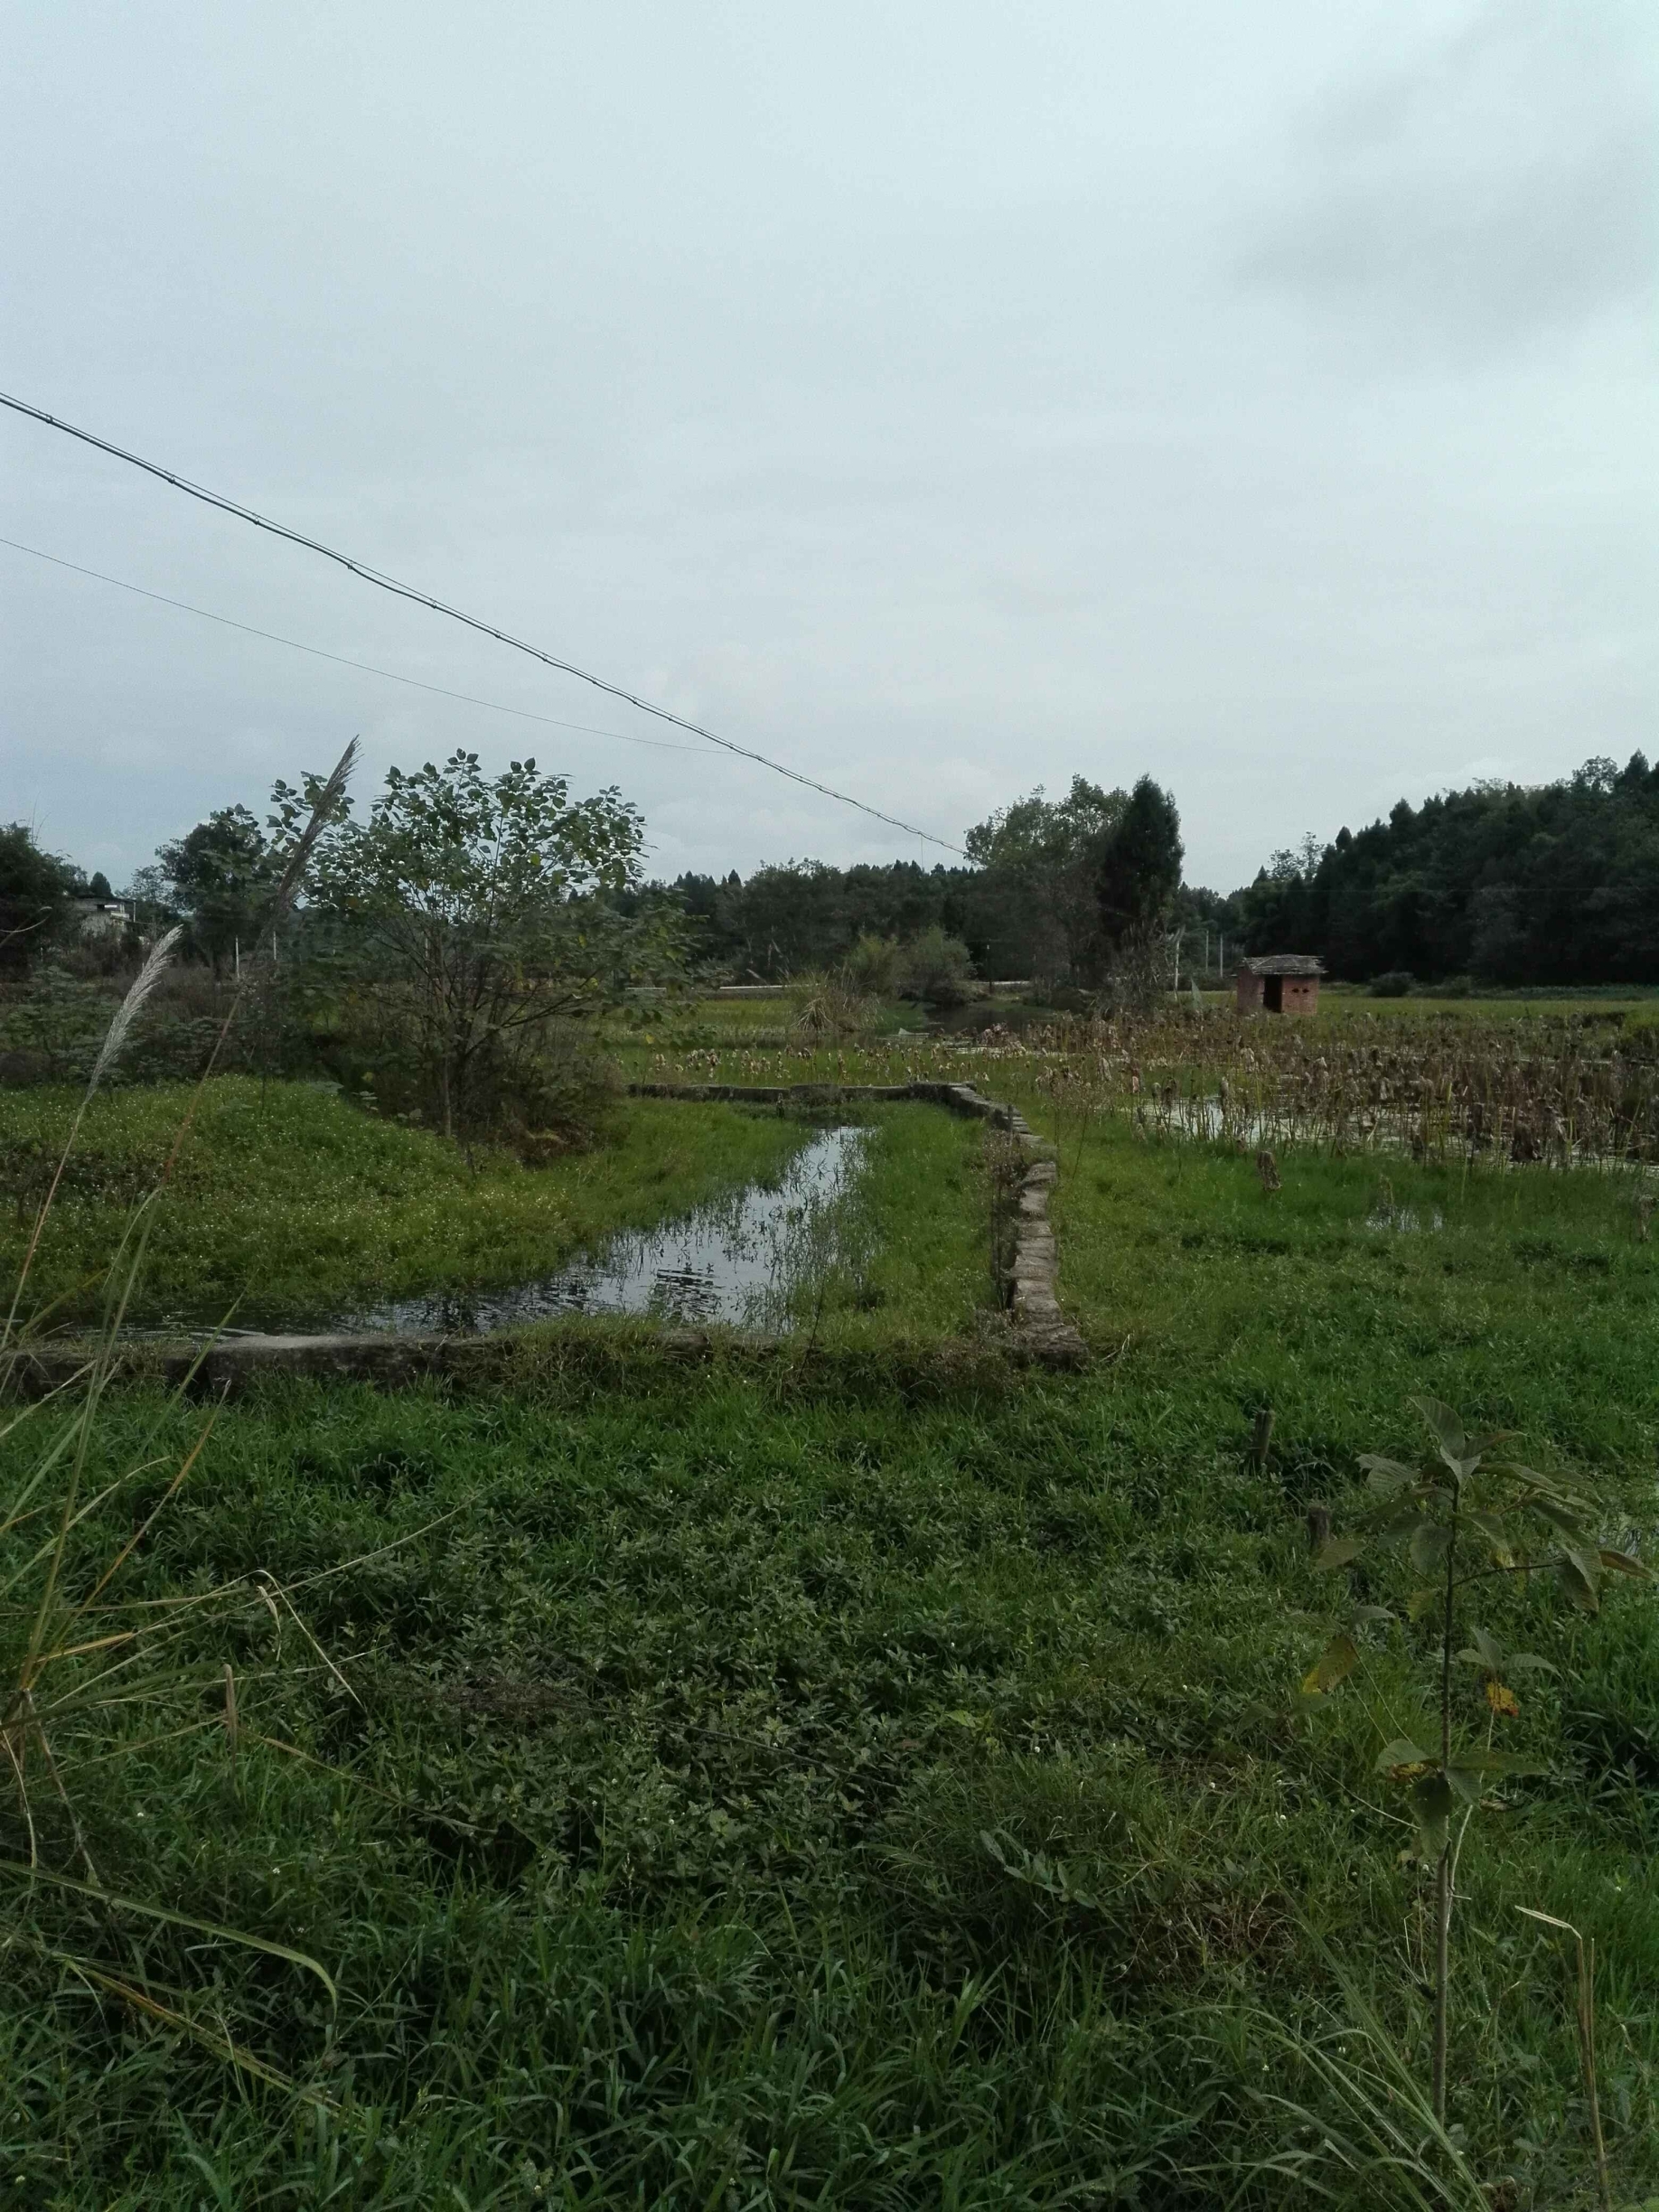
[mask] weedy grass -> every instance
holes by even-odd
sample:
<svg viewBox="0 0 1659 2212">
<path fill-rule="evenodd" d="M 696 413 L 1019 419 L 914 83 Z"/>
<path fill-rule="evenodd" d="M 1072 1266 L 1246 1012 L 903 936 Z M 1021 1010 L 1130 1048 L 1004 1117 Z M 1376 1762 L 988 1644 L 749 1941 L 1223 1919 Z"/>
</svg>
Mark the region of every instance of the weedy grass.
<svg viewBox="0 0 1659 2212">
<path fill-rule="evenodd" d="M 1059 1120 L 1064 1167 L 1054 1204 L 1066 1302 L 1102 1349 L 1130 1336 L 1139 1372 L 1199 1395 L 1216 1421 L 1249 1405 L 1272 1405 L 1292 1435 L 1331 1438 L 1334 1449 L 1309 1455 L 1308 1468 L 1381 1445 L 1414 1391 L 1478 1407 L 1481 1421 L 1521 1432 L 1530 1451 L 1651 1467 L 1659 1420 L 1659 1248 L 1642 1241 L 1627 1177 L 1523 1168 L 1503 1173 L 1295 1152 L 1281 1156 L 1282 1190 L 1264 1193 L 1252 1161 L 1218 1146 L 1142 1139 L 1118 1120 L 1077 1128 Z"/>
<path fill-rule="evenodd" d="M 1325 2134 L 1355 2119 L 1317 2054 L 1379 2061 L 1331 1954 L 1386 2029 L 1382 2047 L 1422 2074 L 1428 2020 L 1411 1973 L 1427 1938 L 1428 1882 L 1406 1825 L 1375 1800 L 1356 1707 L 1306 1712 L 1292 1688 L 1318 1644 L 1289 1467 L 1244 1468 L 1240 1431 L 1136 1377 L 1131 1354 L 1104 1390 L 1083 1380 L 918 1406 L 880 1375 L 828 1397 L 717 1370 L 600 1394 L 578 1377 L 517 1400 L 286 1386 L 224 1410 L 193 1480 L 151 1531 L 140 1585 L 158 1596 L 267 1572 L 293 1592 L 345 1681 L 277 1667 L 272 1627 L 249 1618 L 233 1642 L 244 1740 L 164 1741 L 65 1777 L 124 1888 L 305 1948 L 340 1983 L 338 2013 L 276 1972 L 221 1964 L 222 2004 L 243 2045 L 333 2100 L 295 2121 L 275 2094 L 38 1977 L 4 2001 L 10 2163 L 45 2204 L 192 2204 L 276 2188 L 363 2205 L 512 2201 L 813 2204 L 1285 2201 L 1287 2158 L 1354 2206 L 1418 2203 L 1437 2156 L 1413 2133 L 1416 2178 L 1332 2161 Z M 1466 1855 L 1453 2110 L 1475 2169 L 1554 2206 L 1581 2163 L 1574 2031 L 1553 1954 L 1513 1908 L 1532 1902 L 1596 1931 L 1602 1959 L 1603 2095 L 1618 2171 L 1645 2181 L 1653 2142 L 1659 1910 L 1645 1878 L 1653 1801 L 1546 1689 L 1520 1722 L 1558 1772 L 1509 1791 Z M 1618 1706 L 1659 1689 L 1653 1616 L 1629 1604 L 1565 1631 L 1544 1607 L 1527 1631 L 1546 1653 L 1573 1636 L 1573 1700 Z M 111 1401 L 101 1448 L 122 1465 L 141 1429 L 184 1419 L 136 1397 Z M 155 1978 L 188 1946 L 161 1928 L 145 1954 Z"/>
<path fill-rule="evenodd" d="M 239 2046 L 313 2093 L 307 2105 L 40 1962 L 0 1993 L 0 2162 L 17 2203 L 66 2207 L 211 2204 L 979 2207 L 1475 2204 L 1476 2182 L 1519 2208 L 1589 2202 L 1592 2177 L 1576 2023 L 1551 1939 L 1516 1907 L 1551 1912 L 1596 1941 L 1601 2115 L 1623 2197 L 1659 2187 L 1659 1899 L 1648 1877 L 1658 1806 L 1659 1613 L 1639 1589 L 1570 1620 L 1539 1590 L 1508 1592 L 1493 1626 L 1560 1667 L 1524 1687 L 1506 1739 L 1547 1768 L 1494 1791 L 1460 1860 L 1448 2135 L 1427 2112 L 1435 1886 L 1409 1819 L 1375 1783 L 1376 1710 L 1410 1736 L 1422 1688 L 1398 1652 L 1368 1649 L 1365 1699 L 1304 1699 L 1330 1591 L 1310 1570 L 1305 1516 L 1350 1498 L 1362 1452 L 1411 1448 L 1413 1389 L 1504 1426 L 1651 1551 L 1659 1411 L 1652 1257 L 1617 1214 L 1615 1179 L 1523 1171 L 1486 1181 L 1397 1163 L 1382 1225 L 1375 1161 L 1289 1158 L 1275 1195 L 1229 1152 L 1059 1120 L 1062 1290 L 1101 1355 L 1088 1375 L 911 1389 L 883 1307 L 826 1313 L 872 1336 L 815 1380 L 812 1353 L 694 1367 L 556 1360 L 509 1393 L 272 1384 L 223 1409 L 197 1465 L 130 1561 L 135 1599 L 234 1588 L 260 1574 L 293 1595 L 330 1666 L 258 1608 L 202 1627 L 203 1679 L 228 1659 L 238 1684 L 238 1743 L 210 1698 L 196 1737 L 129 1740 L 64 1776 L 109 1886 L 305 1950 L 335 1977 L 338 2008 L 281 1963 L 229 1950 L 214 1961 L 220 2005 Z M 905 1107 L 866 1186 L 891 1223 L 970 1164 L 971 1126 Z M 135 1391 L 105 1401 L 86 1480 L 182 1447 L 200 1415 Z M 112 1496 L 77 1532 L 86 1571 L 155 1500 Z M 155 1984 L 189 1978 L 190 1937 L 162 1922 L 132 1936 Z M 893 1277 L 900 1312 L 949 1256 L 945 1227 Z M 1246 1448 L 1261 1404 L 1277 1417 L 1261 1464 Z M 1368 1594 L 1396 1603 L 1398 1565 L 1378 1562 Z"/>
<path fill-rule="evenodd" d="M 660 1008 L 644 1007 L 622 1018 L 611 1017 L 601 1027 L 607 1043 L 644 1047 L 659 1053 L 675 1049 L 700 1049 L 757 1041 L 781 1045 L 787 1041 L 822 979 L 808 979 L 777 996 L 755 999 L 709 998 L 664 1000 Z M 859 1026 L 874 1033 L 917 1026 L 923 1017 L 914 1004 L 873 995 L 859 998 Z"/>
<path fill-rule="evenodd" d="M 103 1894 L 52 1889 L 0 1993 L 0 2201 L 62 2209 L 248 2204 L 955 2207 L 1284 2205 L 1563 2207 L 1591 2196 L 1578 2022 L 1541 1909 L 1595 1941 L 1600 2111 L 1620 2191 L 1659 2187 L 1659 1902 L 1648 1876 L 1659 1806 L 1659 1612 L 1641 1589 L 1573 1619 L 1520 1584 L 1494 1605 L 1493 1632 L 1550 1661 L 1501 1725 L 1542 1771 L 1495 1789 L 1460 1857 L 1448 2132 L 1428 2108 L 1435 1880 L 1409 1818 L 1374 1781 L 1379 1720 L 1406 1737 L 1423 1720 L 1421 1679 L 1394 1645 L 1365 1645 L 1364 1699 L 1308 1700 L 1297 1691 L 1328 1632 L 1306 1523 L 1351 1501 L 1361 1453 L 1410 1448 L 1414 1391 L 1523 1433 L 1526 1456 L 1594 1501 L 1609 1539 L 1652 1552 L 1659 1416 L 1653 1266 L 1622 1178 L 1290 1153 L 1270 1193 L 1248 1159 L 1092 1111 L 1031 1055 L 986 1063 L 981 1087 L 1017 1099 L 1058 1142 L 1062 1294 L 1099 1354 L 1090 1374 L 1022 1381 L 974 1366 L 915 1388 L 904 1346 L 969 1320 L 986 1293 L 976 1129 L 919 1106 L 884 1110 L 834 1267 L 792 1351 L 679 1369 L 628 1331 L 530 1344 L 518 1387 L 468 1393 L 274 1382 L 224 1408 L 176 1491 L 202 1414 L 141 1390 L 103 1394 L 89 1423 L 60 1589 L 72 1609 L 127 1544 L 122 1601 L 176 1619 L 171 1677 L 195 1703 L 166 1728 L 137 1700 L 62 1738 L 54 1863 L 84 1850 Z M 0 1436 L 0 1495 L 15 1496 L 31 1464 L 23 1429 Z M 1399 1606 L 1404 1567 L 1365 1560 L 1355 1595 Z M 721 1111 L 661 1103 L 659 1139 L 726 1122 Z M 27 1859 L 23 1811 L 6 1806 L 1 1856 Z M 34 1537 L 0 1530 L 0 1570 L 14 1570 Z M 133 2001 L 87 1971 L 117 1956 Z M 1261 1407 L 1276 1415 L 1265 1454 L 1247 1448 Z"/>
<path fill-rule="evenodd" d="M 619 1101 L 606 1143 L 532 1168 L 497 1150 L 468 1156 L 427 1131 L 371 1117 L 318 1086 L 226 1075 L 206 1085 L 149 1229 L 147 1264 L 130 1308 L 133 1319 L 183 1317 L 212 1326 L 235 1308 L 239 1323 L 301 1321 L 423 1289 L 466 1289 L 545 1273 L 563 1257 L 623 1228 L 644 1226 L 779 1169 L 806 1138 L 801 1124 L 723 1106 L 689 1107 L 648 1099 Z M 89 1104 L 43 1232 L 30 1279 L 33 1299 L 69 1319 L 96 1313 L 104 1270 L 134 1207 L 155 1187 L 193 1094 L 187 1085 L 105 1092 Z M 11 1177 L 13 1206 L 0 1220 L 0 1270 L 14 1273 L 78 1101 L 70 1092 L 35 1090 L 0 1095 L 0 1165 Z"/>
</svg>

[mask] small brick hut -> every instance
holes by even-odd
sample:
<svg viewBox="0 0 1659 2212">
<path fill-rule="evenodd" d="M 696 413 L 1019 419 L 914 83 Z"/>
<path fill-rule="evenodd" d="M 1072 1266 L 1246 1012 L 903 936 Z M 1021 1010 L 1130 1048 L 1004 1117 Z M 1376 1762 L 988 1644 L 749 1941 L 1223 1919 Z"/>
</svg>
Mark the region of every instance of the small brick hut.
<svg viewBox="0 0 1659 2212">
<path fill-rule="evenodd" d="M 1309 1015 L 1317 1011 L 1322 967 L 1316 956 L 1300 954 L 1273 954 L 1244 959 L 1236 976 L 1237 1009 L 1242 1013 L 1260 1012 Z"/>
</svg>

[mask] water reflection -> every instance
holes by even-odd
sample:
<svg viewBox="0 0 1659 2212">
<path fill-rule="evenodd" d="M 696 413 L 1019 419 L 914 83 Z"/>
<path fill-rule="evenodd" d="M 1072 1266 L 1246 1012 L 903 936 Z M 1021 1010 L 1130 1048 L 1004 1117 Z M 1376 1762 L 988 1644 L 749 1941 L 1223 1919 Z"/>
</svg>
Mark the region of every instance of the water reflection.
<svg viewBox="0 0 1659 2212">
<path fill-rule="evenodd" d="M 621 1233 L 596 1254 L 568 1262 L 554 1272 L 509 1288 L 399 1298 L 337 1318 L 343 1328 L 483 1334 L 569 1312 L 639 1315 L 680 1324 L 720 1323 L 779 1331 L 790 1327 L 798 1297 L 842 1256 L 837 1206 L 856 1174 L 868 1130 L 842 1126 L 818 1133 L 793 1158 L 775 1184 L 749 1187 L 651 1231 Z"/>
<path fill-rule="evenodd" d="M 1367 1229 L 1404 1233 L 1416 1233 L 1426 1229 L 1432 1233 L 1441 1232 L 1445 1224 L 1443 1213 L 1438 1207 L 1422 1214 L 1414 1208 L 1379 1202 L 1364 1218 Z"/>
</svg>

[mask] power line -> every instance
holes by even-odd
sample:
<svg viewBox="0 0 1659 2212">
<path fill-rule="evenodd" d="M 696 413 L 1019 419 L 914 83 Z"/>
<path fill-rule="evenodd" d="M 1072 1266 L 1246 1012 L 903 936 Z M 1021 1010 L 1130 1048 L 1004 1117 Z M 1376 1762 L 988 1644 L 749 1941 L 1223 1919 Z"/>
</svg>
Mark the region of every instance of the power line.
<svg viewBox="0 0 1659 2212">
<path fill-rule="evenodd" d="M 279 635 L 138 586 L 2 536 L 0 544 L 49 563 L 221 625 L 357 670 L 367 672 L 440 696 L 562 729 L 583 732 L 655 749 L 670 749 L 707 756 L 707 747 L 649 739 L 564 720 L 441 687 Z"/>
<path fill-rule="evenodd" d="M 963 849 L 674 713 L 522 639 L 266 516 L 14 396 L 0 392 L 0 405 L 136 467 L 191 497 L 337 564 L 363 581 L 459 623 L 619 699 L 642 711 L 904 832 L 966 857 Z"/>
</svg>

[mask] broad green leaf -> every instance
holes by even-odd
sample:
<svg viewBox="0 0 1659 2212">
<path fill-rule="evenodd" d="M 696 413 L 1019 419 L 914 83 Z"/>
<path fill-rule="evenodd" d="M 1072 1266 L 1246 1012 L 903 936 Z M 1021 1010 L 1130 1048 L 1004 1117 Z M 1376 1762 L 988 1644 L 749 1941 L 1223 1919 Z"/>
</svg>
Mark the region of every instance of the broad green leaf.
<svg viewBox="0 0 1659 2212">
<path fill-rule="evenodd" d="M 1451 1541 L 1450 1528 L 1434 1522 L 1423 1521 L 1419 1523 L 1411 1537 L 1410 1551 L 1411 1564 L 1420 1573 L 1434 1574 L 1443 1563 Z"/>
<path fill-rule="evenodd" d="M 1328 1538 L 1311 1561 L 1315 1572 L 1328 1572 L 1345 1567 L 1359 1555 L 1364 1547 L 1362 1539 L 1350 1536 Z"/>
<path fill-rule="evenodd" d="M 1425 1501 L 1420 1495 L 1413 1495 L 1403 1500 L 1391 1502 L 1386 1509 L 1378 1513 L 1370 1523 L 1378 1540 L 1386 1542 L 1398 1541 L 1410 1535 L 1422 1521 Z"/>
<path fill-rule="evenodd" d="M 1456 1764 L 1467 1770 L 1491 1775 L 1533 1775 L 1547 1772 L 1547 1765 L 1526 1754 L 1503 1752 L 1481 1745 L 1458 1748 L 1454 1755 Z"/>
<path fill-rule="evenodd" d="M 1420 1397 L 1412 1401 L 1435 1439 L 1442 1456 L 1456 1471 L 1462 1473 L 1468 1452 L 1468 1439 L 1462 1420 L 1454 1409 L 1441 1401 L 1431 1397 Z"/>
<path fill-rule="evenodd" d="M 1472 1648 L 1467 1648 L 1457 1654 L 1460 1660 L 1495 1671 L 1503 1664 L 1504 1654 L 1502 1647 L 1491 1635 L 1483 1628 L 1476 1626 L 1470 1630 Z"/>
<path fill-rule="evenodd" d="M 1413 1785 L 1411 1793 L 1411 1808 L 1426 1852 L 1438 1859 L 1447 1847 L 1449 1817 L 1454 1808 L 1454 1793 L 1447 1775 L 1438 1769 L 1421 1776 Z"/>
<path fill-rule="evenodd" d="M 1530 1507 L 1561 1533 L 1570 1540 L 1579 1538 L 1589 1527 L 1589 1518 L 1583 1510 L 1570 1503 L 1552 1496 L 1534 1495 L 1526 1502 Z"/>
<path fill-rule="evenodd" d="M 1515 1565 L 1515 1556 L 1507 1532 L 1500 1517 L 1494 1514 L 1483 1511 L 1471 1511 L 1467 1516 L 1468 1522 L 1484 1538 L 1495 1564 L 1504 1568 Z"/>
<path fill-rule="evenodd" d="M 1410 1739 L 1398 1738 L 1386 1744 L 1379 1754 L 1373 1769 L 1376 1773 L 1401 1778 L 1432 1764 L 1429 1754 Z"/>
<path fill-rule="evenodd" d="M 1486 1465 L 1490 1465 L 1489 1456 L 1495 1448 L 1511 1440 L 1517 1432 L 1500 1430 L 1470 1435 L 1466 1441 L 1466 1457 L 1479 1460 Z"/>
<path fill-rule="evenodd" d="M 1445 1778 L 1457 1796 L 1467 1804 L 1476 1804 L 1486 1786 L 1486 1776 L 1479 1769 L 1455 1763 L 1445 1770 Z"/>
<path fill-rule="evenodd" d="M 1390 1496 L 1416 1479 L 1416 1470 L 1397 1461 L 1379 1455 L 1362 1454 L 1358 1464 L 1367 1471 L 1368 1486 L 1379 1496 Z"/>
<path fill-rule="evenodd" d="M 1356 1607 L 1354 1617 L 1356 1622 L 1363 1625 L 1394 1626 L 1395 1617 L 1390 1607 L 1368 1605 Z"/>
<path fill-rule="evenodd" d="M 1443 1601 L 1443 1590 L 1438 1586 L 1420 1587 L 1410 1594 L 1407 1602 L 1408 1616 L 1414 1622 L 1421 1620 Z"/>
<path fill-rule="evenodd" d="M 1423 1516 L 1422 1500 L 1410 1497 L 1404 1503 L 1395 1502 L 1369 1521 L 1376 1540 L 1386 1543 L 1398 1542 L 1409 1536 L 1420 1523 Z"/>
<path fill-rule="evenodd" d="M 1568 1548 L 1561 1563 L 1561 1579 L 1570 1599 L 1582 1610 L 1593 1613 L 1598 1610 L 1598 1586 L 1599 1561 L 1596 1553 L 1581 1549 Z"/>
<path fill-rule="evenodd" d="M 1358 1652 L 1351 1637 L 1344 1631 L 1334 1636 L 1313 1667 L 1303 1680 L 1301 1687 L 1304 1693 L 1313 1695 L 1326 1693 L 1345 1679 L 1358 1663 Z"/>
</svg>

